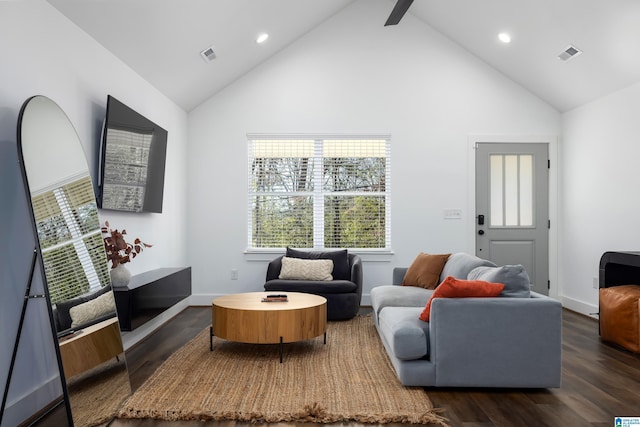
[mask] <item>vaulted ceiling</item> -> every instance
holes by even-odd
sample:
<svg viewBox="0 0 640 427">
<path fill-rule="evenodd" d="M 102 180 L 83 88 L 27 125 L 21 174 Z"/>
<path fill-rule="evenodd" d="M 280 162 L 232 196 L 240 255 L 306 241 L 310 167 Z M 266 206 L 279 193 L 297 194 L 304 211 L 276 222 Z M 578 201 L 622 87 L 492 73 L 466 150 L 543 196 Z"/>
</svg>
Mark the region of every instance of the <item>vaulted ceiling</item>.
<svg viewBox="0 0 640 427">
<path fill-rule="evenodd" d="M 355 1 L 376 1 L 386 3 L 390 14 L 396 1 L 390 0 L 110 0 L 48 0 L 54 7 L 185 110 L 189 111 Z M 640 0 L 415 0 L 407 13 L 435 29 L 559 110 L 566 111 L 640 81 Z M 557 58 L 570 45 L 584 52 L 565 62 Z M 208 64 L 200 57 L 200 51 L 213 47 L 216 57 L 213 64 Z M 254 40 L 262 31 L 270 34 L 268 41 L 260 46 Z M 497 39 L 499 32 L 508 32 L 513 40 L 508 45 Z M 380 17 L 381 28 L 389 14 Z"/>
</svg>

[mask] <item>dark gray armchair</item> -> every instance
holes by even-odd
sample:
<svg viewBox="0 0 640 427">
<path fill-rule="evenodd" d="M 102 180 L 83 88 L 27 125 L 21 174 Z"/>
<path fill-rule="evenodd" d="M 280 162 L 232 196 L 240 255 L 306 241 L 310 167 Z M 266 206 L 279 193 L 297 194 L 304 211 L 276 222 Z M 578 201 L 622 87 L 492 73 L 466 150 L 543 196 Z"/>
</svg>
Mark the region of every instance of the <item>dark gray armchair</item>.
<svg viewBox="0 0 640 427">
<path fill-rule="evenodd" d="M 271 261 L 268 266 L 264 288 L 268 292 L 276 291 L 281 292 L 303 292 L 322 296 L 327 299 L 327 320 L 345 320 L 353 318 L 358 312 L 361 301 L 363 276 L 362 275 L 362 263 L 359 256 L 352 254 L 347 254 L 344 250 L 346 259 L 342 269 L 337 263 L 334 269 L 334 280 L 326 281 L 298 280 L 287 280 L 279 278 L 283 255 Z M 332 255 L 342 251 L 324 252 L 305 252 L 295 251 L 294 257 L 311 259 L 318 258 L 327 258 L 323 256 L 329 254 L 328 258 L 333 258 Z M 287 256 L 291 256 L 294 250 L 288 251 Z"/>
</svg>

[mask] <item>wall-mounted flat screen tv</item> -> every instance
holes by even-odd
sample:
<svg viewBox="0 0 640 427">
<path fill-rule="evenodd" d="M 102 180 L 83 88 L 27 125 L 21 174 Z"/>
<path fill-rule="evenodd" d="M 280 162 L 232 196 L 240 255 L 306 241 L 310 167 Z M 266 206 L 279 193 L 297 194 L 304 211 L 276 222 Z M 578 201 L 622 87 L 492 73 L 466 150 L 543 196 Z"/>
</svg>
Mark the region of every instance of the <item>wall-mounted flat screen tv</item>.
<svg viewBox="0 0 640 427">
<path fill-rule="evenodd" d="M 98 206 L 102 209 L 136 212 L 162 212 L 167 138 L 167 131 L 116 99 L 109 94 L 107 101 L 106 115 L 100 147 L 98 182 Z"/>
</svg>

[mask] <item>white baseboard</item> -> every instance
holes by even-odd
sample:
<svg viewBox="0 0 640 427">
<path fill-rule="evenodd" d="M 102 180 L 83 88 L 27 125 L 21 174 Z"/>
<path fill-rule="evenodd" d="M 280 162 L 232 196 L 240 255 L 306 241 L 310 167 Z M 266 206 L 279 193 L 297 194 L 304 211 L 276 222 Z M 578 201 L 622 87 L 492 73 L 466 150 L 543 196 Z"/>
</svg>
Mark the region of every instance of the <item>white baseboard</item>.
<svg viewBox="0 0 640 427">
<path fill-rule="evenodd" d="M 35 413 L 39 408 L 42 409 L 52 402 L 56 401 L 57 398 L 61 399 L 62 387 L 60 377 L 56 375 L 25 394 L 16 398 L 7 401 L 4 414 L 2 420 L 0 420 L 2 425 L 19 425 L 25 421 Z M 16 381 L 17 377 L 12 380 Z"/>
<path fill-rule="evenodd" d="M 598 318 L 599 307 L 585 302 L 568 297 L 562 295 L 561 302 L 563 307 L 596 319 Z"/>
<path fill-rule="evenodd" d="M 211 306 L 213 300 L 217 297 L 225 295 L 226 294 L 192 294 L 189 300 L 190 306 Z"/>
<path fill-rule="evenodd" d="M 363 292 L 361 300 L 361 306 L 371 306 L 371 303 L 370 294 L 364 294 Z"/>
</svg>

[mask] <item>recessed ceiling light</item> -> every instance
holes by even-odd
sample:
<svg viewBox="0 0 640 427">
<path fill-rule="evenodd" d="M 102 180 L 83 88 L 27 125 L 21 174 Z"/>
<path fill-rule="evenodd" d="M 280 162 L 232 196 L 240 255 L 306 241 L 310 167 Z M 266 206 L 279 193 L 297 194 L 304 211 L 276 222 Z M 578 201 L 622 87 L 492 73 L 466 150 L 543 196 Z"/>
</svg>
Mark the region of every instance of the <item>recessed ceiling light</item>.
<svg viewBox="0 0 640 427">
<path fill-rule="evenodd" d="M 502 42 L 506 44 L 510 43 L 511 41 L 511 37 L 508 33 L 504 32 L 498 34 L 498 39 Z"/>
<path fill-rule="evenodd" d="M 270 36 L 266 33 L 261 33 L 256 39 L 256 43 L 261 44 L 265 42 L 269 37 Z"/>
</svg>

